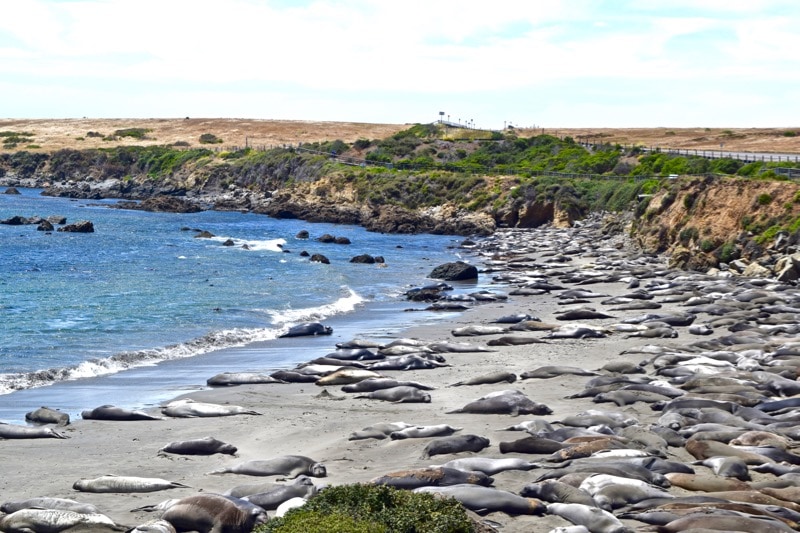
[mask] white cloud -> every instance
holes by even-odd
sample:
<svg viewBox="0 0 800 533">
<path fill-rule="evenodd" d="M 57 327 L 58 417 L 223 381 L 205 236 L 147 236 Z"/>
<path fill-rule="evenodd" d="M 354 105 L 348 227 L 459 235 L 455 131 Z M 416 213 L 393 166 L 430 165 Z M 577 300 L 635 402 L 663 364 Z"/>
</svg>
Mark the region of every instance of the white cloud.
<svg viewBox="0 0 800 533">
<path fill-rule="evenodd" d="M 501 0 L 489 6 L 484 2 L 454 0 L 390 2 L 371 0 L 321 0 L 302 2 L 179 0 L 80 0 L 76 1 L 29 0 L 7 4 L 0 22 L 0 75 L 20 108 L 36 109 L 29 87 L 40 83 L 38 94 L 57 94 L 74 89 L 94 94 L 97 101 L 124 102 L 128 109 L 161 108 L 158 99 L 184 101 L 209 108 L 206 116 L 224 115 L 230 109 L 248 109 L 227 100 L 254 102 L 259 94 L 277 95 L 311 120 L 331 106 L 356 113 L 382 111 L 382 116 L 353 116 L 353 120 L 406 122 L 400 113 L 416 106 L 458 101 L 472 108 L 508 117 L 508 109 L 529 108 L 534 94 L 539 111 L 545 98 L 572 100 L 572 105 L 564 105 L 556 118 L 588 106 L 595 113 L 612 108 L 619 114 L 631 103 L 614 100 L 615 86 L 675 83 L 661 98 L 672 99 L 696 87 L 746 86 L 763 94 L 770 79 L 797 86 L 799 73 L 794 53 L 800 43 L 796 29 L 800 12 L 793 2 L 765 2 L 701 0 L 615 2 L 572 0 L 540 2 Z M 587 104 L 587 87 L 603 88 Z M 704 43 L 695 54 L 687 45 Z M 69 102 L 62 100 L 68 115 Z"/>
</svg>

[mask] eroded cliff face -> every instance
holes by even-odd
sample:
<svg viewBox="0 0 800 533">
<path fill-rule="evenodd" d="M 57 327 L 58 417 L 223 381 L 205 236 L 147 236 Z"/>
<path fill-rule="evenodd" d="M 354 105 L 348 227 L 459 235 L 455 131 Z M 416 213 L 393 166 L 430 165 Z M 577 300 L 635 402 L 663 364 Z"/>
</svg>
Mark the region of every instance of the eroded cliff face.
<svg viewBox="0 0 800 533">
<path fill-rule="evenodd" d="M 653 196 L 644 210 L 634 223 L 632 235 L 645 252 L 665 252 L 671 256 L 675 266 L 703 270 L 734 261 L 769 263 L 781 254 L 792 253 L 799 240 L 797 232 L 800 219 L 800 184 L 784 181 L 765 181 L 735 178 L 686 178 L 671 183 Z"/>
</svg>

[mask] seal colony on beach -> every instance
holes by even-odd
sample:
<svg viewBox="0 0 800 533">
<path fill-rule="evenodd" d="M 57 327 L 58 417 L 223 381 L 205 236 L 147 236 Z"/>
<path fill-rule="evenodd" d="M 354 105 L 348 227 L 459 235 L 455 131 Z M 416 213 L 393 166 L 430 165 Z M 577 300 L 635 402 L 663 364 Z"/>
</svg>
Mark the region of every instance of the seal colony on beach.
<svg viewBox="0 0 800 533">
<path fill-rule="evenodd" d="M 197 377 L 209 389 L 164 404 L 136 410 L 107 406 L 84 410 L 82 418 L 67 425 L 55 406 L 31 416 L 40 424 L 32 433 L 0 425 L 3 455 L 19 457 L 19 465 L 8 464 L 0 486 L 5 499 L 0 521 L 8 530 L 66 527 L 180 529 L 248 531 L 284 505 L 292 507 L 329 486 L 354 482 L 380 484 L 452 497 L 480 516 L 486 528 L 509 532 L 586 531 L 604 533 L 650 530 L 794 531 L 800 527 L 800 381 L 800 288 L 773 280 L 702 274 L 669 269 L 660 256 L 640 254 L 622 234 L 605 233 L 598 217 L 568 229 L 504 230 L 461 247 L 481 269 L 479 284 L 461 282 L 449 297 L 467 310 L 457 315 L 447 304 L 440 308 L 449 315 L 384 340 L 339 338 L 329 326 L 304 324 L 287 335 L 331 335 L 331 345 L 295 367 Z M 145 501 L 142 493 L 168 489 L 173 499 Z M 74 482 L 79 502 L 62 498 Z M 37 437 L 22 448 L 17 439 Z"/>
</svg>

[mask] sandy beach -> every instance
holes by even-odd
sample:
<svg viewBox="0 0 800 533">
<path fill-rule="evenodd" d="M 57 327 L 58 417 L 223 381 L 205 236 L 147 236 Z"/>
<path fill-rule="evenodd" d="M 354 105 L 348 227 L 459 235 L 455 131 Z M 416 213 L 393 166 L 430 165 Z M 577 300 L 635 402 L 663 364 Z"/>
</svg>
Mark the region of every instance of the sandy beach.
<svg viewBox="0 0 800 533">
<path fill-rule="evenodd" d="M 434 369 L 382 372 L 387 376 L 432 385 L 431 403 L 396 403 L 356 398 L 339 386 L 321 387 L 309 383 L 246 385 L 212 389 L 189 395 L 193 400 L 242 406 L 263 414 L 259 415 L 121 422 L 79 419 L 61 430 L 70 439 L 0 440 L 0 454 L 4 462 L 0 482 L 0 497 L 4 502 L 42 496 L 69 498 L 92 504 L 120 525 L 133 526 L 154 518 L 154 514 L 132 509 L 201 492 L 222 492 L 237 485 L 277 480 L 280 476 L 263 478 L 235 474 L 213 475 L 209 472 L 247 460 L 266 459 L 289 454 L 305 455 L 325 464 L 328 476 L 313 480 L 319 486 L 367 481 L 390 472 L 442 463 L 460 457 L 518 457 L 533 461 L 543 461 L 547 455 L 501 454 L 497 445 L 527 436 L 522 432 L 503 431 L 508 426 L 540 417 L 552 423 L 590 409 L 607 409 L 621 412 L 647 425 L 661 415 L 642 402 L 624 406 L 593 403 L 592 398 L 565 399 L 583 388 L 589 377 L 565 375 L 548 379 L 525 379 L 514 382 L 452 387 L 447 385 L 494 371 L 525 372 L 547 365 L 567 365 L 606 374 L 601 368 L 607 363 L 621 361 L 637 364 L 650 357 L 636 349 L 654 342 L 664 344 L 691 343 L 699 338 L 678 327 L 678 339 L 647 339 L 614 332 L 602 338 L 570 339 L 544 339 L 546 331 L 520 332 L 543 342 L 524 345 L 487 347 L 493 351 L 443 354 L 449 366 Z M 494 293 L 508 295 L 518 284 L 507 282 L 509 276 L 540 275 L 556 283 L 571 272 L 606 276 L 602 282 L 570 286 L 611 296 L 627 293 L 632 266 L 656 278 L 667 271 L 660 258 L 642 257 L 628 247 L 623 237 L 606 238 L 595 230 L 545 228 L 540 230 L 498 232 L 472 261 L 481 268 L 481 280 L 496 279 Z M 608 311 L 613 306 L 569 301 L 554 291 L 538 295 L 520 295 L 473 305 L 452 321 L 414 328 L 401 336 L 426 341 L 465 342 L 483 349 L 502 334 L 458 337 L 451 333 L 458 327 L 488 324 L 500 317 L 522 312 L 537 316 L 543 323 L 565 325 L 556 313 L 588 305 L 614 317 L 570 322 L 605 327 L 651 311 L 633 310 Z M 478 453 L 466 452 L 423 458 L 423 451 L 430 438 L 347 440 L 351 433 L 376 423 L 399 421 L 420 425 L 447 424 L 463 428 L 459 433 L 488 437 L 491 445 Z M 551 408 L 553 413 L 544 417 L 448 413 L 485 394 L 512 388 Z M 108 474 L 163 478 L 189 487 L 142 494 L 83 494 L 72 489 L 74 481 Z M 210 436 L 238 446 L 238 457 L 220 454 L 209 456 L 159 455 L 158 450 L 169 442 Z M 571 523 L 558 516 L 512 516 L 497 511 L 483 518 L 506 532 L 542 532 Z M 494 487 L 517 493 L 540 474 L 542 469 L 505 471 L 494 475 Z M 683 461 L 692 459 L 682 448 L 670 448 L 670 458 Z M 685 311 L 675 303 L 664 303 L 658 313 Z M 331 335 L 330 351 L 343 340 Z M 619 272 L 617 281 L 606 281 L 612 272 Z M 630 527 L 642 527 L 640 522 L 625 520 Z"/>
</svg>

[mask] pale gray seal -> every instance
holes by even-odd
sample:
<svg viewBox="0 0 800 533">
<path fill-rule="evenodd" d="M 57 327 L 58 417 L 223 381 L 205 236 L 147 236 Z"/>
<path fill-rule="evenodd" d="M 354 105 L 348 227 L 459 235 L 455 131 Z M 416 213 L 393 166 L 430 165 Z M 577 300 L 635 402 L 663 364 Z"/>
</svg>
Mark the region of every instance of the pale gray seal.
<svg viewBox="0 0 800 533">
<path fill-rule="evenodd" d="M 162 414 L 175 418 L 214 417 L 241 415 L 261 415 L 261 413 L 236 405 L 228 405 L 199 402 L 190 399 L 174 400 L 162 408 Z"/>
<path fill-rule="evenodd" d="M 433 467 L 451 468 L 469 472 L 481 472 L 490 476 L 504 471 L 513 470 L 527 471 L 538 467 L 537 464 L 520 458 L 493 458 L 476 456 L 456 459 L 447 462 L 441 465 L 433 465 Z"/>
<path fill-rule="evenodd" d="M 370 370 L 358 368 L 342 368 L 328 375 L 320 377 L 315 383 L 318 386 L 325 386 L 344 385 L 356 383 L 371 378 L 380 378 L 384 377 L 380 373 Z"/>
<path fill-rule="evenodd" d="M 139 410 L 132 410 L 118 407 L 111 405 L 103 405 L 90 410 L 83 410 L 80 416 L 84 419 L 114 421 L 131 421 L 154 420 L 163 420 L 161 416 L 151 415 Z"/>
<path fill-rule="evenodd" d="M 504 390 L 492 393 L 478 399 L 467 404 L 461 408 L 447 413 L 502 414 L 508 414 L 516 416 L 521 414 L 544 415 L 552 414 L 552 410 L 547 405 L 535 402 L 517 390 Z"/>
<path fill-rule="evenodd" d="M 430 369 L 443 367 L 451 365 L 414 354 L 408 354 L 408 355 L 389 357 L 383 360 L 372 363 L 369 367 L 370 370 L 407 370 Z"/>
<path fill-rule="evenodd" d="M 125 533 L 177 533 L 177 531 L 173 525 L 166 520 L 158 519 L 153 519 L 138 525 L 129 530 Z"/>
<path fill-rule="evenodd" d="M 308 498 L 317 493 L 317 488 L 309 477 L 305 476 L 299 476 L 293 483 L 284 485 L 278 486 L 266 491 L 250 494 L 241 498 L 266 510 L 275 510 L 282 503 L 294 497 Z"/>
<path fill-rule="evenodd" d="M 70 418 L 69 414 L 43 406 L 33 411 L 26 413 L 25 417 L 26 421 L 41 424 L 55 424 L 63 426 L 70 424 Z"/>
<path fill-rule="evenodd" d="M 540 515 L 546 513 L 546 508 L 539 500 L 525 498 L 509 492 L 487 487 L 465 484 L 442 487 L 421 487 L 413 490 L 415 492 L 432 493 L 454 498 L 460 502 L 463 506 L 477 513 L 502 512 L 511 515 Z"/>
<path fill-rule="evenodd" d="M 183 498 L 165 511 L 161 518 L 169 522 L 179 531 L 195 531 L 201 533 L 248 533 L 257 525 L 267 522 L 269 518 L 266 511 L 254 505 L 247 506 L 239 504 L 233 499 L 218 494 L 204 493 Z"/>
<path fill-rule="evenodd" d="M 372 438 L 381 440 L 387 438 L 391 432 L 411 427 L 414 425 L 403 422 L 396 422 L 394 423 L 381 423 L 366 427 L 359 431 L 351 433 L 348 440 L 357 440 L 370 439 Z"/>
<path fill-rule="evenodd" d="M 349 393 L 368 392 L 400 386 L 408 386 L 417 388 L 421 390 L 434 390 L 434 387 L 414 381 L 401 381 L 391 378 L 379 377 L 381 378 L 369 378 L 353 384 L 344 385 L 341 390 Z"/>
<path fill-rule="evenodd" d="M 0 439 L 21 439 L 50 438 L 65 439 L 69 438 L 66 434 L 61 433 L 50 427 L 31 427 L 4 423 L 0 423 Z"/>
<path fill-rule="evenodd" d="M 370 484 L 391 486 L 396 488 L 409 490 L 424 486 L 448 486 L 460 484 L 472 484 L 484 486 L 490 486 L 493 482 L 493 478 L 483 472 L 469 471 L 441 466 L 392 472 L 370 480 Z"/>
<path fill-rule="evenodd" d="M 396 403 L 430 403 L 431 399 L 431 395 L 415 387 L 403 386 L 397 386 L 389 388 L 373 391 L 366 394 L 355 396 L 355 398 L 360 398 L 380 400 Z"/>
<path fill-rule="evenodd" d="M 314 477 L 325 477 L 327 473 L 324 465 L 308 457 L 296 455 L 286 455 L 266 460 L 252 460 L 211 472 L 208 474 L 220 474 L 231 473 L 255 476 L 262 476 L 281 475 L 293 478 L 303 475 Z"/>
<path fill-rule="evenodd" d="M 585 526 L 595 533 L 634 533 L 634 530 L 625 526 L 622 522 L 609 512 L 593 506 L 584 505 L 576 503 L 551 503 L 546 506 L 548 514 L 560 516 L 576 525 L 580 525 Z"/>
<path fill-rule="evenodd" d="M 94 505 L 82 503 L 69 499 L 49 497 L 37 497 L 23 500 L 4 502 L 0 507 L 0 512 L 10 514 L 19 510 L 29 508 L 50 509 L 63 510 L 86 514 L 95 514 L 100 512 Z"/>
<path fill-rule="evenodd" d="M 565 375 L 588 376 L 596 376 L 597 372 L 591 371 L 576 367 L 556 365 L 549 365 L 540 367 L 533 370 L 524 372 L 519 375 L 520 379 L 547 379 Z"/>
<path fill-rule="evenodd" d="M 456 427 L 446 424 L 437 424 L 439 425 L 415 426 L 410 426 L 393 431 L 389 434 L 392 440 L 398 440 L 410 438 L 422 438 L 448 436 L 464 428 Z"/>
<path fill-rule="evenodd" d="M 83 492 L 100 493 L 143 493 L 178 488 L 188 488 L 188 486 L 177 482 L 174 482 L 159 478 L 149 478 L 129 476 L 121 476 L 107 475 L 92 479 L 80 479 L 73 484 L 73 489 Z"/>
<path fill-rule="evenodd" d="M 84 528 L 90 531 L 123 531 L 127 528 L 115 524 L 108 516 L 101 514 L 85 514 L 67 510 L 45 509 L 36 509 L 30 508 L 20 510 L 0 518 L 0 531 L 8 533 L 53 532 L 58 532 L 74 528 L 78 530 Z"/>
<path fill-rule="evenodd" d="M 428 443 L 424 449 L 422 457 L 427 458 L 436 455 L 460 453 L 465 451 L 478 452 L 489 446 L 491 442 L 487 438 L 472 434 L 462 434 L 460 435 L 438 438 Z"/>
<path fill-rule="evenodd" d="M 507 327 L 499 326 L 475 325 L 471 325 L 453 329 L 450 333 L 454 336 L 472 336 L 493 335 L 506 333 L 509 329 Z"/>
<path fill-rule="evenodd" d="M 498 338 L 489 340 L 486 346 L 514 346 L 543 343 L 547 342 L 537 337 L 533 337 L 520 335 L 504 335 Z"/>
<path fill-rule="evenodd" d="M 237 451 L 236 446 L 216 439 L 212 437 L 206 437 L 199 439 L 195 439 L 183 441 L 175 441 L 168 444 L 161 448 L 158 452 L 187 455 L 211 455 L 219 453 L 224 454 L 235 455 Z"/>
<path fill-rule="evenodd" d="M 279 338 L 303 336 L 330 335 L 334 332 L 331 327 L 325 326 L 317 322 L 307 323 L 300 324 L 290 327 L 288 331 L 280 335 Z"/>
<path fill-rule="evenodd" d="M 450 387 L 459 386 L 471 385 L 492 384 L 503 382 L 513 383 L 517 378 L 516 374 L 505 371 L 498 371 L 477 376 L 451 384 Z"/>
<path fill-rule="evenodd" d="M 255 372 L 224 372 L 207 379 L 207 385 L 212 386 L 230 386 L 248 384 L 263 384 L 286 383 L 272 376 Z"/>
</svg>

